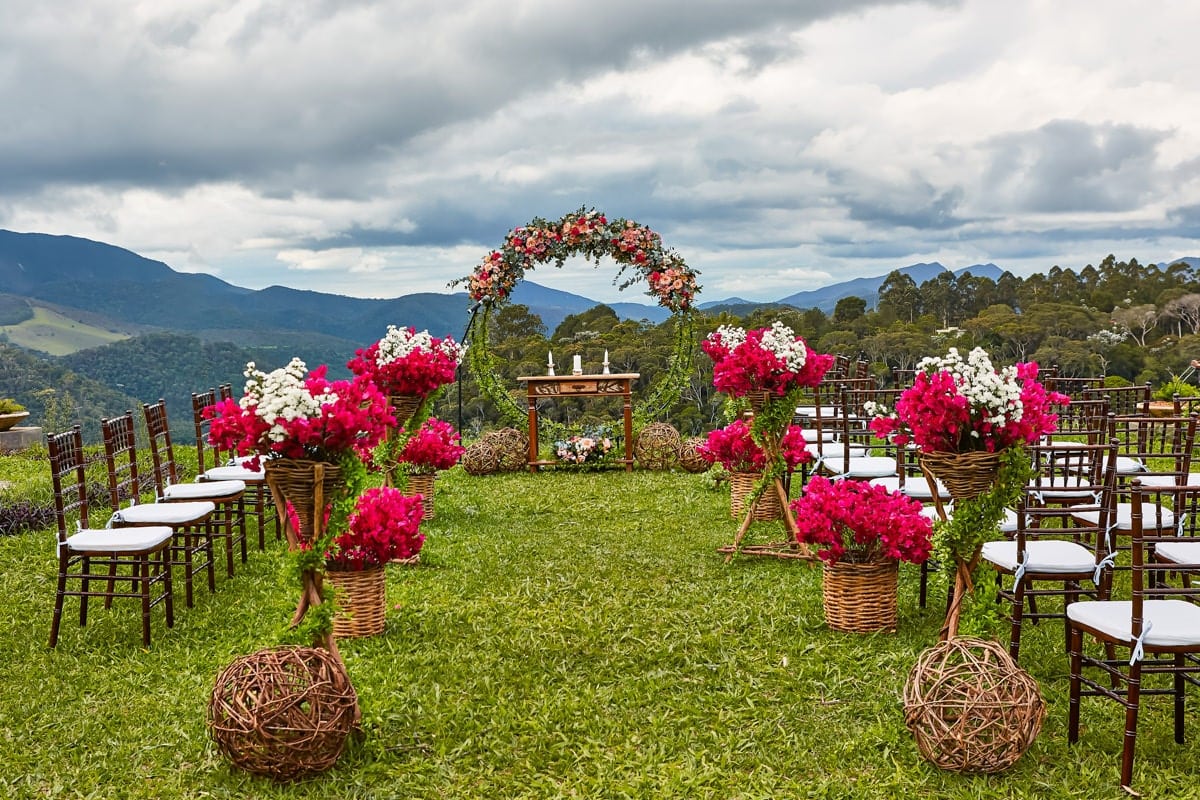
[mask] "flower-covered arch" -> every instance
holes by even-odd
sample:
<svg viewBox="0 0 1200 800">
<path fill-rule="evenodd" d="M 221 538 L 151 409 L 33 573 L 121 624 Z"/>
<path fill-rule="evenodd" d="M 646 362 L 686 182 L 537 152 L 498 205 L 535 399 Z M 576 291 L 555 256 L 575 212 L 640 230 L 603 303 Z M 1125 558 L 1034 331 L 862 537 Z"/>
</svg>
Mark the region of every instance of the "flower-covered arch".
<svg viewBox="0 0 1200 800">
<path fill-rule="evenodd" d="M 548 262 L 559 268 L 572 256 L 582 256 L 598 264 L 605 255 L 618 264 L 617 278 L 625 276 L 618 287 L 622 290 L 644 278 L 648 284 L 647 294 L 673 313 L 675 324 L 675 348 L 666 373 L 633 411 L 639 427 L 675 403 L 689 376 L 694 352 L 692 309 L 698 291 L 697 274 L 677 252 L 663 247 L 660 235 L 649 228 L 624 218 L 611 219 L 594 209 L 581 208 L 555 221 L 537 218 L 508 232 L 501 247 L 489 253 L 469 276 L 454 281 L 451 286 L 466 282 L 471 299 L 481 304 L 483 318 L 472 327 L 467 359 L 483 393 L 495 403 L 509 423 L 519 427 L 526 424 L 526 412 L 497 373 L 490 348 L 488 323 L 493 309 L 506 303 L 526 271 Z"/>
</svg>

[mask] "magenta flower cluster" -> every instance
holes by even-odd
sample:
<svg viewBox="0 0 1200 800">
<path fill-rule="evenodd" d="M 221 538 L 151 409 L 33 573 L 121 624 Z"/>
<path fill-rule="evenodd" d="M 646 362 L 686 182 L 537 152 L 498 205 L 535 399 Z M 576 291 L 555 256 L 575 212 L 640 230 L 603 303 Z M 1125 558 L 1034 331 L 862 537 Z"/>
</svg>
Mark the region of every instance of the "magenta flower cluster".
<svg viewBox="0 0 1200 800">
<path fill-rule="evenodd" d="M 714 363 L 714 386 L 720 391 L 735 397 L 764 391 L 780 397 L 795 387 L 813 387 L 819 383 L 834 361 L 831 355 L 819 354 L 812 351 L 801 337 L 795 336 L 790 328 L 777 322 L 771 327 L 746 331 L 739 328 L 723 326 L 708 336 L 700 345 Z"/>
<path fill-rule="evenodd" d="M 829 563 L 837 562 L 870 563 L 891 558 L 919 564 L 927 560 L 932 548 L 932 521 L 922 514 L 919 502 L 900 493 L 864 481 L 850 480 L 831 481 L 823 476 L 815 476 L 806 485 L 802 496 L 789 505 L 796 518 L 798 542 L 819 546 L 817 556 Z"/>
<path fill-rule="evenodd" d="M 451 337 L 433 337 L 426 331 L 416 332 L 413 327 L 399 328 L 391 325 L 383 338 L 366 348 L 357 350 L 355 358 L 346 364 L 354 374 L 372 380 L 385 395 L 412 395 L 424 397 L 440 387 L 455 380 L 457 368 L 462 360 L 464 348 Z"/>
<path fill-rule="evenodd" d="M 710 463 L 719 463 L 729 472 L 747 472 L 762 473 L 766 467 L 766 454 L 752 438 L 750 426 L 740 418 L 724 428 L 714 430 L 709 433 L 705 443 L 698 448 L 698 453 Z M 780 440 L 780 451 L 786 465 L 790 470 L 813 459 L 806 447 L 806 443 L 799 427 L 791 424 Z"/>
<path fill-rule="evenodd" d="M 390 487 L 369 488 L 359 496 L 349 520 L 348 529 L 334 539 L 333 548 L 325 554 L 327 567 L 339 570 L 360 570 L 385 564 L 391 560 L 409 558 L 419 553 L 425 538 L 419 528 L 425 514 L 421 496 L 406 496 L 398 489 Z"/>
<path fill-rule="evenodd" d="M 879 409 L 869 426 L 875 435 L 901 445 L 915 444 L 922 452 L 940 452 L 999 451 L 1017 445 L 1032 443 L 1057 429 L 1057 416 L 1052 407 L 1069 403 L 1067 395 L 1048 391 L 1037 379 L 1038 365 L 1033 361 L 995 371 L 984 352 L 977 348 L 964 362 L 953 349 L 946 358 L 926 360 L 927 368 L 916 374 L 913 385 L 901 394 L 894 410 Z"/>
<path fill-rule="evenodd" d="M 430 473 L 451 468 L 457 463 L 465 450 L 460 443 L 460 435 L 450 423 L 432 417 L 427 419 L 405 442 L 399 456 L 400 462 L 405 465 L 406 470 L 412 473 Z"/>
</svg>

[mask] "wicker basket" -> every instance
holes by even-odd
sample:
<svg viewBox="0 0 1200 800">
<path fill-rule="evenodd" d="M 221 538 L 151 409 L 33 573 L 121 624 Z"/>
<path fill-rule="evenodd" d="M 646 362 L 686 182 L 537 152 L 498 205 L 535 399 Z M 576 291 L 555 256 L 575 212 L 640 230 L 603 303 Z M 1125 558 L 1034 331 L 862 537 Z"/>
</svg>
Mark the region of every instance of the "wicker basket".
<svg viewBox="0 0 1200 800">
<path fill-rule="evenodd" d="M 834 630 L 853 633 L 895 632 L 897 627 L 897 597 L 898 561 L 890 560 L 862 564 L 843 562 L 826 563 L 824 567 L 822 592 L 825 621 Z"/>
<path fill-rule="evenodd" d="M 434 503 L 434 488 L 436 473 L 415 473 L 407 476 L 407 483 L 403 493 L 408 496 L 421 495 L 425 521 L 434 519 L 435 514 Z"/>
<path fill-rule="evenodd" d="M 920 464 L 923 471 L 941 481 L 955 501 L 972 499 L 991 490 L 996 482 L 1001 463 L 1001 453 L 995 452 L 971 451 L 963 453 L 947 453 L 943 452 L 923 453 L 920 457 Z"/>
<path fill-rule="evenodd" d="M 327 570 L 325 579 L 337 589 L 337 612 L 333 621 L 333 634 L 338 638 L 372 636 L 383 632 L 385 624 L 386 596 L 386 573 L 383 565 L 362 570 Z"/>
<path fill-rule="evenodd" d="M 750 472 L 735 472 L 730 474 L 731 500 L 731 517 L 740 520 L 745 517 L 745 500 L 753 491 L 755 483 L 761 478 L 761 474 Z M 777 493 L 769 485 L 762 496 L 755 502 L 751 518 L 757 522 L 768 522 L 782 519 L 783 513 Z"/>
<path fill-rule="evenodd" d="M 388 400 L 396 420 L 397 427 L 403 427 L 416 413 L 420 406 L 423 399 L 420 395 L 400 394 L 393 394 L 388 396 Z"/>
<path fill-rule="evenodd" d="M 323 520 L 324 508 L 334 501 L 346 487 L 339 467 L 332 463 L 303 459 L 275 458 L 264 462 L 265 478 L 275 498 L 291 503 L 299 522 L 299 529 L 296 534 L 301 542 L 311 542 L 319 531 L 313 529 L 318 520 Z M 323 477 L 318 481 L 318 466 L 323 466 Z M 277 503 L 281 514 L 284 510 L 283 503 Z"/>
</svg>

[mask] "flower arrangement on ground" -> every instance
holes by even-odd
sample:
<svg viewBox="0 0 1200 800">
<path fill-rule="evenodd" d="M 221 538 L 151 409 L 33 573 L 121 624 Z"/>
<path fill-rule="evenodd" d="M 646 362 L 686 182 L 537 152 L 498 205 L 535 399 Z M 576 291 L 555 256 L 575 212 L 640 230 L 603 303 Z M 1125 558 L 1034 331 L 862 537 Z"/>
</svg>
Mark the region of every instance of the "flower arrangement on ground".
<svg viewBox="0 0 1200 800">
<path fill-rule="evenodd" d="M 864 481 L 850 480 L 832 481 L 822 476 L 814 476 L 805 486 L 803 495 L 789 504 L 796 517 L 798 541 L 819 546 L 817 554 L 824 562 L 870 563 L 892 559 L 918 564 L 928 560 L 932 547 L 932 521 L 921 513 L 921 503 L 903 494 Z"/>
<path fill-rule="evenodd" d="M 816 386 L 833 363 L 833 356 L 813 352 L 801 337 L 796 336 L 791 328 L 776 320 L 770 327 L 747 331 L 736 326 L 721 326 L 702 342 L 702 348 L 714 362 L 714 387 L 732 397 L 742 397 L 755 392 L 766 392 L 780 398 L 795 388 Z"/>
<path fill-rule="evenodd" d="M 726 426 L 709 432 L 706 441 L 697 451 L 710 464 L 717 463 L 730 472 L 744 472 L 762 473 L 768 465 L 767 455 L 759 444 L 754 441 L 750 425 L 740 418 Z M 812 461 L 812 454 L 808 451 L 800 427 L 791 424 L 780 439 L 779 451 L 788 470 Z"/>
<path fill-rule="evenodd" d="M 367 348 L 356 350 L 356 357 L 346 364 L 354 374 L 368 378 L 386 395 L 410 395 L 426 397 L 440 387 L 454 381 L 457 369 L 463 358 L 466 349 L 449 336 L 441 338 L 431 336 L 427 329 L 417 332 L 414 328 L 389 325 L 385 336 Z"/>
<path fill-rule="evenodd" d="M 556 441 L 554 447 L 555 454 L 558 459 L 567 464 L 579 466 L 601 462 L 613 448 L 615 444 L 613 439 L 604 433 L 573 435 L 564 440 Z"/>
<path fill-rule="evenodd" d="M 347 529 L 332 540 L 331 547 L 325 551 L 325 562 L 329 568 L 344 571 L 357 571 L 383 565 L 394 559 L 407 559 L 419 553 L 425 538 L 419 527 L 424 517 L 424 508 L 420 497 L 404 495 L 400 490 L 389 487 L 372 487 L 359 496 L 349 517 Z"/>
<path fill-rule="evenodd" d="M 418 429 L 406 438 L 398 454 L 400 466 L 408 474 L 430 474 L 453 467 L 458 462 L 465 450 L 460 444 L 461 436 L 449 422 L 430 417 L 424 421 Z"/>
<path fill-rule="evenodd" d="M 309 372 L 303 360 L 294 357 L 286 366 L 267 373 L 258 370 L 253 362 L 248 363 L 244 372 L 246 380 L 244 396 L 240 400 L 226 399 L 203 410 L 204 417 L 212 420 L 209 440 L 223 449 L 234 449 L 238 454 L 338 462 L 350 455 L 365 459 L 386 434 L 388 426 L 395 423 L 385 397 L 372 382 L 360 379 L 329 382 L 326 378 L 327 367 L 323 364 Z"/>
<path fill-rule="evenodd" d="M 899 445 L 914 444 L 920 451 L 957 453 L 977 451 L 996 452 L 1014 446 L 1031 443 L 1057 429 L 1057 418 L 1052 407 L 1069 403 L 1067 395 L 1049 391 L 1037 380 L 1038 366 L 1035 362 L 1020 363 L 1000 369 L 995 369 L 985 349 L 975 347 L 964 359 L 956 348 L 951 348 L 945 356 L 925 358 L 918 363 L 914 383 L 899 396 L 894 411 L 876 407 L 870 427 L 874 433 Z"/>
</svg>

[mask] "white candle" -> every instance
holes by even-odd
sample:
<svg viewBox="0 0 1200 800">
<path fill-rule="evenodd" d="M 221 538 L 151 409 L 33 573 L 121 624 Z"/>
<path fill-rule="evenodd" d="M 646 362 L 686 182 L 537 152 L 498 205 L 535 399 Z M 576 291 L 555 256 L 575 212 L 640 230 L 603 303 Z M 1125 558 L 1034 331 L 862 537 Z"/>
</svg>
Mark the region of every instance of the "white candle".
<svg viewBox="0 0 1200 800">
<path fill-rule="evenodd" d="M 552 351 L 548 351 L 548 366 L 552 367 L 554 362 L 553 363 Z"/>
<path fill-rule="evenodd" d="M 609 360 L 608 351 L 604 350 L 603 371 L 604 374 L 609 374 Z"/>
<path fill-rule="evenodd" d="M 582 374 L 581 357 L 580 355 L 573 355 L 573 372 L 576 374 Z"/>
</svg>

